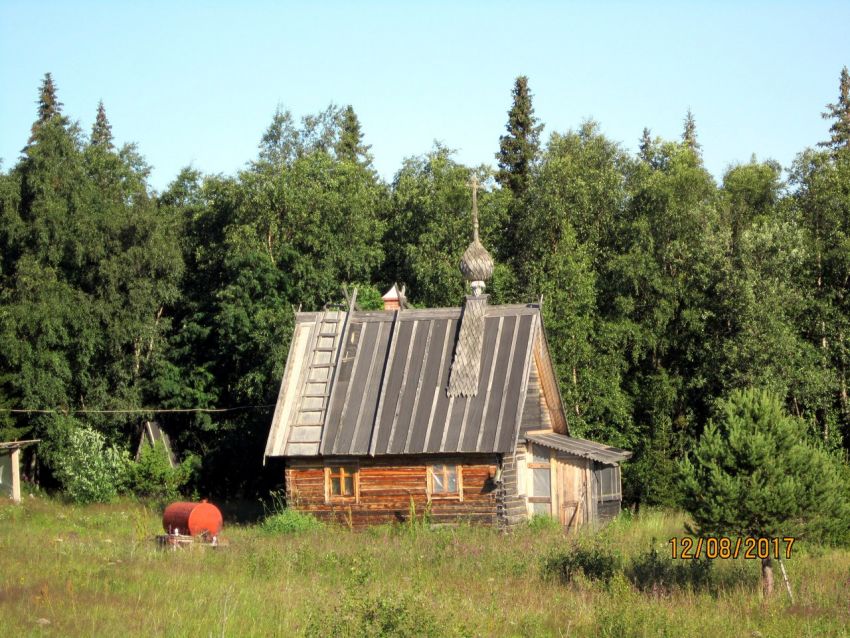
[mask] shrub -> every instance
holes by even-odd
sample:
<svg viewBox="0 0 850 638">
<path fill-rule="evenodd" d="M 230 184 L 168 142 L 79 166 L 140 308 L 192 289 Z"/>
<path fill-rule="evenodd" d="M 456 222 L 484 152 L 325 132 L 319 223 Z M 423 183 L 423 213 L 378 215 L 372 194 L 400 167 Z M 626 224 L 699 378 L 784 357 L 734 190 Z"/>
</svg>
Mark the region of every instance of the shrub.
<svg viewBox="0 0 850 638">
<path fill-rule="evenodd" d="M 357 588 L 353 591 L 346 589 L 342 602 L 331 609 L 319 612 L 311 618 L 305 632 L 307 637 L 334 636 L 341 638 L 406 638 L 433 637 L 447 635 L 446 628 L 439 628 L 431 613 L 419 599 L 413 596 L 394 593 L 364 594 Z"/>
<path fill-rule="evenodd" d="M 699 559 L 674 561 L 670 556 L 661 556 L 653 546 L 649 551 L 642 553 L 635 557 L 626 571 L 626 576 L 633 585 L 642 592 L 662 593 L 666 594 L 677 588 L 688 587 L 694 591 L 707 588 L 711 582 L 713 562 L 707 559 Z"/>
<path fill-rule="evenodd" d="M 172 501 L 179 498 L 181 489 L 188 481 L 191 476 L 197 457 L 189 457 L 176 467 L 172 467 L 166 450 L 162 441 L 156 441 L 155 446 L 143 445 L 138 461 L 130 463 L 129 482 L 130 490 L 138 496 L 154 498 L 159 500 Z"/>
<path fill-rule="evenodd" d="M 309 513 L 300 512 L 292 509 L 287 508 L 267 515 L 261 523 L 261 529 L 265 532 L 273 534 L 285 534 L 300 533 L 323 528 L 325 524 Z"/>
<path fill-rule="evenodd" d="M 129 466 L 130 461 L 126 451 L 121 451 L 113 445 L 107 445 L 105 438 L 102 434 L 86 426 L 82 426 L 70 430 L 63 437 L 62 446 L 57 446 L 51 457 L 54 472 L 67 496 L 74 501 L 79 503 L 106 502 L 114 499 L 127 483 Z"/>
<path fill-rule="evenodd" d="M 611 580 L 616 572 L 620 570 L 622 565 L 622 558 L 617 554 L 598 546 L 592 546 L 587 548 L 576 545 L 565 551 L 561 550 L 552 551 L 544 560 L 543 571 L 544 577 L 553 577 L 565 584 L 570 583 L 579 570 L 589 579 L 601 581 L 607 585 Z"/>
</svg>

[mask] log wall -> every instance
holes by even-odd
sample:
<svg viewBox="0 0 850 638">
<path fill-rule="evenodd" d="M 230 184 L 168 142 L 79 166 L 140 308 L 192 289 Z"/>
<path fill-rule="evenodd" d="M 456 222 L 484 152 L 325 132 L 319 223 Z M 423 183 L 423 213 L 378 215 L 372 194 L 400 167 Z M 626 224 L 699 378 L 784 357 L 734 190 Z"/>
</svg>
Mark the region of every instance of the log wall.
<svg viewBox="0 0 850 638">
<path fill-rule="evenodd" d="M 442 456 L 425 456 L 295 459 L 288 459 L 285 471 L 287 502 L 293 508 L 313 514 L 322 519 L 356 527 L 385 522 L 404 522 L 410 519 L 412 502 L 417 519 L 427 512 L 434 523 L 448 523 L 462 521 L 491 525 L 497 522 L 498 489 L 493 479 L 499 464 L 498 455 Z M 335 463 L 346 465 L 356 464 L 359 469 L 357 498 L 327 499 L 325 488 L 325 467 Z M 458 464 L 461 468 L 462 498 L 434 495 L 429 500 L 428 489 L 428 466 L 435 464 Z"/>
<path fill-rule="evenodd" d="M 524 462 L 526 452 L 524 443 L 519 443 L 515 454 L 506 455 L 503 459 L 502 483 L 499 502 L 499 524 L 504 528 L 509 529 L 527 520 L 528 518 L 527 506 L 524 494 L 525 490 L 519 487 L 519 464 Z"/>
</svg>

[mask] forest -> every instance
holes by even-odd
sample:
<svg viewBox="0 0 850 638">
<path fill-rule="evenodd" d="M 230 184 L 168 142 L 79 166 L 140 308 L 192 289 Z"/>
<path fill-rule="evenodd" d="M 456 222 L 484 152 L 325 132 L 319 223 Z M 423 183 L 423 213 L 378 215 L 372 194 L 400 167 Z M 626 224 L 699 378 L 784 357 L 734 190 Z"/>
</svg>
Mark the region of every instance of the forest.
<svg viewBox="0 0 850 638">
<path fill-rule="evenodd" d="M 507 128 L 493 132 L 494 165 L 465 166 L 442 144 L 404 161 L 388 184 L 374 169 L 367 137 L 352 106 L 332 106 L 302 118 L 279 108 L 259 141 L 256 157 L 235 175 L 207 175 L 185 167 L 162 193 L 150 187 L 144 155 L 134 144 L 116 146 L 102 102 L 90 128 L 66 118 L 51 74 L 42 80 L 31 135 L 15 164 L 0 173 L 0 440 L 42 439 L 24 472 L 44 485 L 61 486 L 81 431 L 105 453 L 128 454 L 145 419 L 156 419 L 168 431 L 187 469 L 186 489 L 226 497 L 255 495 L 275 479 L 262 469 L 263 449 L 288 349 L 294 313 L 344 302 L 343 290 L 357 289 L 361 308 L 380 307 L 380 295 L 395 282 L 405 285 L 410 303 L 418 307 L 459 306 L 465 291 L 457 263 L 470 238 L 471 176 L 485 184 L 479 195 L 482 241 L 496 260 L 490 303 L 542 302 L 546 328 L 573 434 L 635 451 L 623 472 L 624 497 L 636 505 L 680 506 L 679 468 L 726 397 L 738 389 L 759 388 L 783 398 L 787 413 L 805 422 L 810 441 L 845 465 L 850 442 L 850 79 L 846 66 L 840 73 L 837 102 L 825 106 L 825 136 L 800 152 L 790 168 L 766 158 L 729 166 L 719 184 L 703 165 L 696 116 L 686 113 L 680 139 L 662 140 L 644 128 L 636 155 L 602 134 L 594 120 L 544 137 L 527 77 L 518 77 L 507 99 Z"/>
</svg>

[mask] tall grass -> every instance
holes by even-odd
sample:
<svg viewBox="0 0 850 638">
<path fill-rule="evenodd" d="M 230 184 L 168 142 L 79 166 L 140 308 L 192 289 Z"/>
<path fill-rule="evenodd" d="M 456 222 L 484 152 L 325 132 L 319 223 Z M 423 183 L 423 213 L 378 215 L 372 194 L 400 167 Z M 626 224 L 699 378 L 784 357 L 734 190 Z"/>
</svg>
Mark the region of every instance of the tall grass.
<svg viewBox="0 0 850 638">
<path fill-rule="evenodd" d="M 0 633 L 5 636 L 600 636 L 845 636 L 850 622 L 850 551 L 797 545 L 787 565 L 796 596 L 792 607 L 780 591 L 768 602 L 760 597 L 758 565 L 751 561 L 714 561 L 707 586 L 692 586 L 687 577 L 667 576 L 668 558 L 668 537 L 683 533 L 683 517 L 671 512 L 652 512 L 615 521 L 600 532 L 566 536 L 551 526 L 536 524 L 506 535 L 491 529 L 467 526 L 431 529 L 426 526 L 387 525 L 353 533 L 341 526 L 303 527 L 280 534 L 254 526 L 226 526 L 223 535 L 230 545 L 216 550 L 159 551 L 152 539 L 160 530 L 159 513 L 130 503 L 81 507 L 32 498 L 20 506 L 0 505 Z M 593 547 L 618 555 L 620 562 L 608 579 L 597 579 L 578 568 L 567 583 L 545 574 L 546 559 Z M 628 566 L 638 564 L 647 578 L 660 573 L 667 580 L 662 587 L 642 587 Z"/>
</svg>

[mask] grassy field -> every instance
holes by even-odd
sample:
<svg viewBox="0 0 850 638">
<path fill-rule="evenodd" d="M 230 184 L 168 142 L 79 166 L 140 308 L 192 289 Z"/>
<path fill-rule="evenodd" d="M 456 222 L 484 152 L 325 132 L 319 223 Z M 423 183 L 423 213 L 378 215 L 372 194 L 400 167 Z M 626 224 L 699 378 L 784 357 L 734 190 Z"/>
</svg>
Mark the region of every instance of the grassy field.
<svg viewBox="0 0 850 638">
<path fill-rule="evenodd" d="M 668 560 L 667 538 L 682 533 L 682 516 L 657 512 L 615 521 L 597 535 L 566 536 L 546 525 L 530 526 L 509 535 L 467 526 L 431 530 L 424 526 L 388 526 L 355 533 L 335 527 L 275 536 L 255 526 L 227 526 L 224 534 L 230 545 L 217 550 L 158 551 L 152 538 L 160 531 L 160 513 L 132 503 L 79 507 L 37 497 L 19 506 L 0 504 L 0 634 L 6 636 L 594 636 L 759 637 L 846 636 L 850 622 L 850 552 L 796 544 L 788 567 L 796 596 L 794 606 L 788 602 L 778 570 L 777 594 L 768 602 L 760 598 L 757 562 L 727 559 L 696 570 Z M 543 568 L 548 557 L 569 561 L 579 546 L 590 558 L 610 552 L 617 562 L 609 580 L 589 578 L 580 572 L 567 584 Z M 685 575 L 678 584 L 658 580 L 658 573 Z M 605 559 L 598 565 L 587 568 L 592 574 L 605 572 Z M 660 555 L 653 563 L 647 552 L 654 546 Z M 632 565 L 643 563 L 642 577 Z"/>
</svg>

